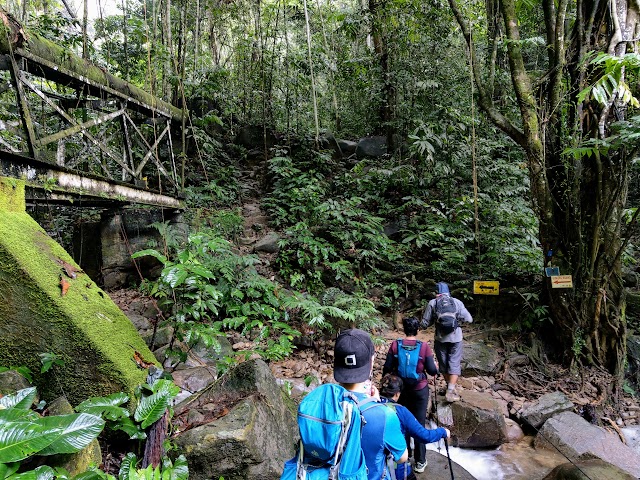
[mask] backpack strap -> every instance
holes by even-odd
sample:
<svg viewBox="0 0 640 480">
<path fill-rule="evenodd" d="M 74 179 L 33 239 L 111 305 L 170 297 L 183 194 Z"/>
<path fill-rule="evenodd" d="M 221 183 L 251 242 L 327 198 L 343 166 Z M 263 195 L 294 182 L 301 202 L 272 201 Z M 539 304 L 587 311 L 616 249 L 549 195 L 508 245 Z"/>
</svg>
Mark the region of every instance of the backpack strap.
<svg viewBox="0 0 640 480">
<path fill-rule="evenodd" d="M 382 404 L 374 397 L 370 396 L 356 402 L 358 407 L 359 407 L 361 412 L 367 409 L 371 407 L 372 406 L 366 407 L 367 405 L 372 403 L 377 404 Z"/>
</svg>

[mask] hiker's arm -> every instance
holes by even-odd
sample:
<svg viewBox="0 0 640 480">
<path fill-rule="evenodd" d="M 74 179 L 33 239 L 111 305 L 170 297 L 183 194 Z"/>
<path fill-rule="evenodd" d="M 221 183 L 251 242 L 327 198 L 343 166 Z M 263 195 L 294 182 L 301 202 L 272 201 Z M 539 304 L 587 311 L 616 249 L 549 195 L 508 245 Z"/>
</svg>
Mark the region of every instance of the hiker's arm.
<svg viewBox="0 0 640 480">
<path fill-rule="evenodd" d="M 383 376 L 389 373 L 393 373 L 396 369 L 394 365 L 395 356 L 394 355 L 392 351 L 392 347 L 390 347 L 386 357 L 382 372 Z"/>
<path fill-rule="evenodd" d="M 383 443 L 386 450 L 390 452 L 396 462 L 401 463 L 408 461 L 408 452 L 405 438 L 401 428 L 400 421 L 395 411 L 388 407 L 384 406 L 385 416 L 385 425 Z"/>
<path fill-rule="evenodd" d="M 408 461 L 409 459 L 408 449 L 407 451 L 406 447 L 403 455 L 401 458 L 396 460 L 396 463 L 404 463 Z"/>
<path fill-rule="evenodd" d="M 427 306 L 422 317 L 422 318 L 420 326 L 422 329 L 426 329 L 431 323 L 432 309 L 433 309 L 431 300 Z"/>
<path fill-rule="evenodd" d="M 435 376 L 438 374 L 438 368 L 436 365 L 435 360 L 433 354 L 430 355 L 425 358 L 425 362 L 424 371 L 430 375 Z"/>
<path fill-rule="evenodd" d="M 423 443 L 430 443 L 435 442 L 447 436 L 446 428 L 438 428 L 431 430 L 426 428 L 419 423 L 415 417 L 406 407 L 397 404 L 396 409 L 399 418 L 404 428 L 404 432 Z"/>
<path fill-rule="evenodd" d="M 456 315 L 458 320 L 461 320 L 467 323 L 472 323 L 473 321 L 471 314 L 469 312 L 461 301 L 458 301 L 458 310 L 457 315 Z"/>
</svg>

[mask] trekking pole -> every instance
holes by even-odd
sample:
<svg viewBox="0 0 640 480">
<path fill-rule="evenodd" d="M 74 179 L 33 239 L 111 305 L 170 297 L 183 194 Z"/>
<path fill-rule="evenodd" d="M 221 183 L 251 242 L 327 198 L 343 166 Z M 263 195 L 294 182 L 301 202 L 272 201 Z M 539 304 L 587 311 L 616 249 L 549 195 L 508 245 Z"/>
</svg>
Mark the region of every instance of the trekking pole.
<svg viewBox="0 0 640 480">
<path fill-rule="evenodd" d="M 435 412 L 436 424 L 438 428 L 440 426 L 439 421 L 437 401 L 437 374 L 434 378 L 434 398 Z M 448 460 L 449 467 L 451 476 L 451 480 L 455 480 L 454 477 L 452 462 L 449 452 L 448 440 L 447 440 L 446 436 L 442 439 L 444 440 L 445 448 Z M 443 374 L 437 372 L 441 375 Z"/>
</svg>

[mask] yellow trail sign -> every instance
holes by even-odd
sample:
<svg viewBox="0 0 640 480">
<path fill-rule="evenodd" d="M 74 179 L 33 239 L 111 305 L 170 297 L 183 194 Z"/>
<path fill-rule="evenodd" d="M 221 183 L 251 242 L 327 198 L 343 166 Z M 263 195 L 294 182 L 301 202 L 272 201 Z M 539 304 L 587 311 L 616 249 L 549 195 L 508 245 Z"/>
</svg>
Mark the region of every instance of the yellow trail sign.
<svg viewBox="0 0 640 480">
<path fill-rule="evenodd" d="M 572 279 L 572 275 L 559 275 L 557 276 L 549 277 L 551 281 L 552 288 L 573 288 Z"/>
<path fill-rule="evenodd" d="M 474 294 L 487 295 L 499 295 L 499 281 L 474 281 L 473 292 Z"/>
</svg>

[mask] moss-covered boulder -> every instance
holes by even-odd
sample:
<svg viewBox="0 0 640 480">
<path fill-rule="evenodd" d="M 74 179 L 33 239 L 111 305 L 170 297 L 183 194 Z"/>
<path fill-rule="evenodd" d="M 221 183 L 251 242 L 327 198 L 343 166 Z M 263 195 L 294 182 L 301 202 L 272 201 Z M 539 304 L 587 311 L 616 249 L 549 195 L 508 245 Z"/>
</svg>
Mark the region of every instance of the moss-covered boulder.
<svg viewBox="0 0 640 480">
<path fill-rule="evenodd" d="M 217 479 L 223 477 L 227 480 L 276 480 L 280 478 L 284 462 L 293 456 L 297 432 L 297 424 L 295 418 L 296 407 L 278 385 L 269 368 L 262 360 L 252 360 L 240 364 L 221 377 L 213 384 L 176 406 L 174 424 L 182 432 L 173 439 L 188 459 L 190 480 Z"/>
<path fill-rule="evenodd" d="M 40 353 L 54 353 L 63 361 L 44 374 L 34 376 L 34 383 L 44 399 L 53 399 L 64 393 L 74 406 L 92 395 L 106 395 L 118 391 L 132 394 L 135 386 L 145 381 L 146 370 L 139 369 L 133 359 L 136 351 L 147 361 L 153 361 L 154 357 L 129 320 L 113 302 L 78 266 L 62 247 L 49 237 L 46 233 L 25 211 L 24 182 L 0 177 L 0 299 L 0 366 L 26 366 L 34 372 L 41 372 Z"/>
</svg>

